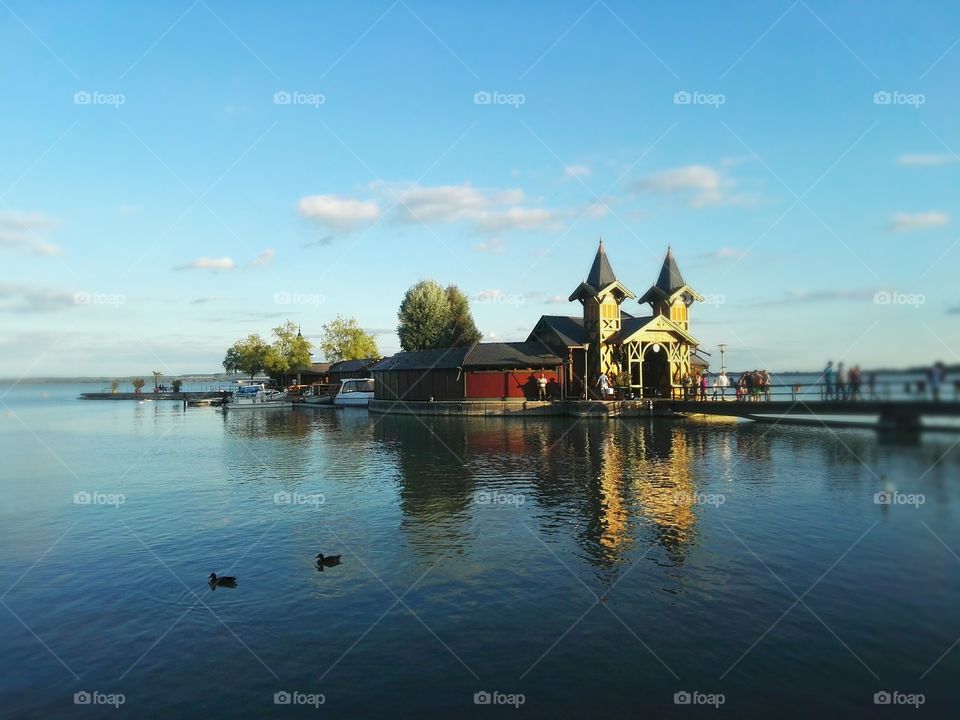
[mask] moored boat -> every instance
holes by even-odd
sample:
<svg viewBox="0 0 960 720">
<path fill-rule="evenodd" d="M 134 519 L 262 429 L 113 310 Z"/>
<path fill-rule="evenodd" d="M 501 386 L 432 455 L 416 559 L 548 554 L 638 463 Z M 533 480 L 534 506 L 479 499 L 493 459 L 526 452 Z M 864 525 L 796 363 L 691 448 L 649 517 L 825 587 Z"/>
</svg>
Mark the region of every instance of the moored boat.
<svg viewBox="0 0 960 720">
<path fill-rule="evenodd" d="M 236 410 L 243 409 L 269 409 L 290 408 L 293 404 L 286 391 L 279 391 L 269 390 L 264 382 L 253 381 L 238 381 L 238 386 L 231 401 L 223 405 L 224 409 Z"/>
<path fill-rule="evenodd" d="M 340 387 L 333 401 L 333 405 L 341 407 L 347 406 L 358 407 L 367 407 L 370 401 L 374 396 L 374 379 L 369 378 L 342 379 Z"/>
</svg>

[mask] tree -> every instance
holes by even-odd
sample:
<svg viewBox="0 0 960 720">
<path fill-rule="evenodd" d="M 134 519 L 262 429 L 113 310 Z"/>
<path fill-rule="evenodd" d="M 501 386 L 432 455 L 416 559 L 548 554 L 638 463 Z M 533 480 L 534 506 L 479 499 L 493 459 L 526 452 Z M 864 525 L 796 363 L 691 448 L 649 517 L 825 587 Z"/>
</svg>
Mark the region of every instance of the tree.
<svg viewBox="0 0 960 720">
<path fill-rule="evenodd" d="M 379 360 L 380 356 L 375 337 L 360 328 L 355 318 L 344 318 L 338 315 L 335 319 L 323 326 L 323 337 L 319 344 L 327 361 L 334 362 L 345 360 L 365 359 L 370 358 Z"/>
<path fill-rule="evenodd" d="M 425 280 L 417 283 L 406 292 L 398 311 L 399 322 L 397 330 L 402 350 L 415 351 L 444 347 L 448 339 L 452 316 L 449 300 L 445 290 L 434 280 Z"/>
<path fill-rule="evenodd" d="M 226 372 L 235 372 L 239 371 L 249 375 L 251 379 L 257 374 L 264 370 L 268 361 L 271 349 L 259 334 L 251 334 L 246 338 L 237 341 L 227 350 L 223 364 Z"/>
<path fill-rule="evenodd" d="M 145 386 L 146 382 L 143 378 L 137 378 L 132 381 L 132 384 L 136 393 L 140 393 L 143 387 Z"/>
<path fill-rule="evenodd" d="M 182 388 L 183 381 L 178 378 L 172 381 L 172 389 L 174 393 L 180 393 Z"/>
<path fill-rule="evenodd" d="M 303 338 L 297 325 L 290 320 L 272 329 L 275 341 L 269 348 L 265 363 L 265 368 L 272 376 L 285 378 L 289 375 L 294 375 L 311 365 L 312 345 L 307 339 Z"/>
<path fill-rule="evenodd" d="M 446 293 L 451 315 L 451 320 L 446 339 L 446 346 L 453 347 L 469 346 L 479 341 L 483 336 L 476 326 L 470 310 L 468 297 L 456 286 L 451 284 L 446 289 Z"/>
</svg>

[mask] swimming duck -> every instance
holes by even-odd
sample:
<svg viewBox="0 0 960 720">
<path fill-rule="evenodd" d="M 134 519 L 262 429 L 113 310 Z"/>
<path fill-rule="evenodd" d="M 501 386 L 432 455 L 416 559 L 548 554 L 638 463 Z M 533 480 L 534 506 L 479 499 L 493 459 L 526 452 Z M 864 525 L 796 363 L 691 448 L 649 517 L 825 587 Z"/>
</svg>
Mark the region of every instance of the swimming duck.
<svg viewBox="0 0 960 720">
<path fill-rule="evenodd" d="M 332 567 L 340 564 L 341 559 L 341 555 L 337 555 L 325 556 L 321 553 L 316 556 L 316 561 L 317 567 L 322 569 L 324 566 L 328 567 Z"/>
<path fill-rule="evenodd" d="M 219 587 L 236 587 L 237 584 L 236 577 L 232 576 L 224 576 L 218 577 L 215 573 L 211 573 L 209 577 L 209 583 L 212 588 Z"/>
</svg>

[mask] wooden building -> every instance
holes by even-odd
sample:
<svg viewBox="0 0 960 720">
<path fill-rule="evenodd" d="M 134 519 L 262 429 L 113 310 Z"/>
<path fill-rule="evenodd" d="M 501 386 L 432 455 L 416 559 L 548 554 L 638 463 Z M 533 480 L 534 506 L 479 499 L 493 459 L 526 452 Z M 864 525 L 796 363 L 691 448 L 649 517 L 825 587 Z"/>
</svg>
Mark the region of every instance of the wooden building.
<svg viewBox="0 0 960 720">
<path fill-rule="evenodd" d="M 375 382 L 375 399 L 390 401 L 453 401 L 487 399 L 533 401 L 539 398 L 538 381 L 541 375 L 547 380 L 548 397 L 559 400 L 563 394 L 563 360 L 538 342 L 514 342 L 510 343 L 477 343 L 470 347 L 441 349 L 416 352 L 401 352 L 369 367 Z"/>
<path fill-rule="evenodd" d="M 368 357 L 367 359 L 345 360 L 339 361 L 330 365 L 328 372 L 329 378 L 329 382 L 337 384 L 343 379 L 364 378 L 372 377 L 368 368 L 377 361 Z"/>
<path fill-rule="evenodd" d="M 683 278 L 672 252 L 669 248 L 656 282 L 638 301 L 650 307 L 650 315 L 634 317 L 620 307 L 626 300 L 638 297 L 617 279 L 601 241 L 587 277 L 568 298 L 582 305 L 582 316 L 542 316 L 528 338 L 528 342 L 538 342 L 566 360 L 565 384 L 568 397 L 594 396 L 596 380 L 601 372 L 613 377 L 616 384 L 641 397 L 671 396 L 679 392 L 684 376 L 691 374 L 691 355 L 700 343 L 689 331 L 689 308 L 694 302 L 704 300 Z"/>
</svg>

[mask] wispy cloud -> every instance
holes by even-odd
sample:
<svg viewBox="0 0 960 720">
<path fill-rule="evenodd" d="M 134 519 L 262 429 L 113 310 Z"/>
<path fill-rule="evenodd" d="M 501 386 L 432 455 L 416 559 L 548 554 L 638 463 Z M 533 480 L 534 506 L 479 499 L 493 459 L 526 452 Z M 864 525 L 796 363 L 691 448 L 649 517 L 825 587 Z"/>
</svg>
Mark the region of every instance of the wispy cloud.
<svg viewBox="0 0 960 720">
<path fill-rule="evenodd" d="M 195 269 L 200 270 L 208 270 L 216 272 L 221 271 L 230 271 L 234 270 L 236 266 L 234 261 L 230 257 L 216 258 L 212 258 L 200 257 L 192 261 L 177 266 L 173 269 L 178 271 Z"/>
<path fill-rule="evenodd" d="M 716 250 L 703 253 L 701 253 L 701 258 L 708 260 L 722 260 L 731 259 L 735 260 L 746 256 L 747 251 L 729 247 L 723 247 Z"/>
<path fill-rule="evenodd" d="M 692 165 L 667 170 L 647 176 L 631 184 L 633 190 L 640 193 L 668 195 L 679 195 L 685 197 L 688 205 L 697 208 L 724 203 L 744 201 L 743 197 L 728 195 L 736 186 L 735 181 L 727 177 L 714 167 L 703 165 Z"/>
<path fill-rule="evenodd" d="M 898 165 L 910 167 L 926 167 L 946 165 L 960 162 L 960 158 L 951 154 L 905 154 L 895 158 Z"/>
<path fill-rule="evenodd" d="M 192 305 L 197 305 L 208 304 L 217 302 L 225 300 L 226 298 L 222 296 L 209 296 L 207 297 L 201 297 L 191 300 L 190 303 Z"/>
<path fill-rule="evenodd" d="M 274 249 L 266 249 L 257 255 L 255 259 L 249 263 L 249 267 L 263 267 L 268 265 L 273 259 L 276 253 Z"/>
<path fill-rule="evenodd" d="M 564 171 L 564 180 L 571 180 L 577 177 L 590 175 L 592 171 L 587 165 L 566 165 Z"/>
<path fill-rule="evenodd" d="M 926 229 L 944 226 L 949 222 L 949 214 L 939 211 L 926 211 L 928 212 L 910 213 L 898 213 L 892 216 L 888 224 L 888 230 L 893 232 Z"/>
<path fill-rule="evenodd" d="M 505 251 L 505 243 L 499 238 L 494 237 L 487 240 L 483 240 L 473 245 L 472 248 L 475 252 L 483 253 L 493 255 L 502 255 Z"/>
<path fill-rule="evenodd" d="M 54 256 L 62 253 L 62 247 L 46 241 L 42 234 L 56 226 L 58 221 L 40 213 L 14 213 L 0 213 L 0 248 L 21 249 L 42 256 Z"/>
<path fill-rule="evenodd" d="M 333 195 L 314 195 L 301 198 L 298 203 L 298 212 L 303 217 L 314 221 L 331 230 L 343 232 L 348 232 L 373 223 L 380 217 L 381 212 L 376 200 L 359 200 Z"/>
<path fill-rule="evenodd" d="M 787 292 L 783 297 L 763 300 L 764 304 L 771 305 L 805 304 L 809 303 L 846 301 L 873 302 L 877 292 L 877 287 L 867 289 L 852 289 L 818 290 L 794 289 Z"/>
<path fill-rule="evenodd" d="M 42 313 L 53 312 L 76 306 L 75 298 L 73 294 L 41 287 L 16 284 L 0 284 L 0 312 L 25 313 Z"/>
</svg>

